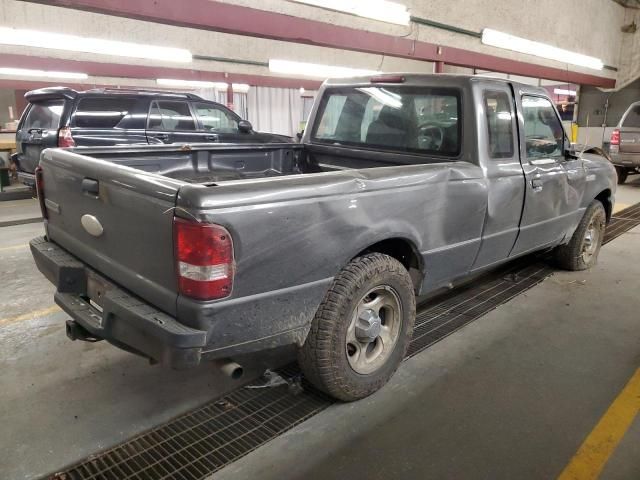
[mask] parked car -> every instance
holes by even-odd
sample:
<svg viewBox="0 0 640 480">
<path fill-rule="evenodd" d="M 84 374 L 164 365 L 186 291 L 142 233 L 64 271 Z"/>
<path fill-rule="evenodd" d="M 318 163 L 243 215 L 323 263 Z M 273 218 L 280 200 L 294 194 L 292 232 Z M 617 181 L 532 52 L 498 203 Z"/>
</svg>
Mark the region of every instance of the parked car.
<svg viewBox="0 0 640 480">
<path fill-rule="evenodd" d="M 253 132 L 251 124 L 223 105 L 203 99 L 197 95 L 154 91 L 111 89 L 94 89 L 80 92 L 64 87 L 51 87 L 28 92 L 25 96 L 29 103 L 20 120 L 16 134 L 17 153 L 13 157 L 21 182 L 35 187 L 34 171 L 42 151 L 50 147 L 99 146 L 142 144 L 190 143 L 199 142 L 244 143 L 282 142 L 289 140 L 285 136 Z"/>
<path fill-rule="evenodd" d="M 38 176 L 39 196 L 47 234 L 31 241 L 31 250 L 40 271 L 57 286 L 56 301 L 71 317 L 66 326 L 71 339 L 106 341 L 175 368 L 193 367 L 206 358 L 235 359 L 241 354 L 292 344 L 299 346 L 299 360 L 306 377 L 318 388 L 345 402 L 369 395 L 387 382 L 404 356 L 412 336 L 417 296 L 451 285 L 468 276 L 537 250 L 553 249 L 560 265 L 573 271 L 594 266 L 614 201 L 616 174 L 610 162 L 598 154 L 572 151 L 555 107 L 543 89 L 504 80 L 465 76 L 411 74 L 325 81 L 300 144 L 135 147 L 44 151 Z"/>
<path fill-rule="evenodd" d="M 618 177 L 618 183 L 623 184 L 626 180 L 629 174 L 633 174 L 640 173 L 640 101 L 631 104 L 622 117 L 617 127 L 611 134 L 609 152 L 611 160 L 615 166 Z"/>
</svg>

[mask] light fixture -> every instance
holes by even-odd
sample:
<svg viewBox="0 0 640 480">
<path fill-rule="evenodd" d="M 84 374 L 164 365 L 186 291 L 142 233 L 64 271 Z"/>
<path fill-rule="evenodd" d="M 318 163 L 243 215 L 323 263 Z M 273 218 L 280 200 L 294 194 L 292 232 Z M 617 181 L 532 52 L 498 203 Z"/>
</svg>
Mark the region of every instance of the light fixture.
<svg viewBox="0 0 640 480">
<path fill-rule="evenodd" d="M 244 84 L 232 83 L 232 88 L 235 93 L 246 93 L 250 90 L 250 85 L 246 84 Z"/>
<path fill-rule="evenodd" d="M 491 29 L 485 28 L 482 32 L 482 43 L 488 45 L 527 54 L 558 61 L 564 63 L 585 67 L 598 70 L 602 70 L 604 65 L 600 59 L 566 50 L 543 43 L 533 41 Z"/>
<path fill-rule="evenodd" d="M 346 13 L 389 23 L 404 25 L 409 25 L 410 21 L 410 14 L 406 6 L 398 3 L 385 0 L 291 0 L 297 3 L 301 3 Z"/>
<path fill-rule="evenodd" d="M 156 82 L 158 85 L 175 87 L 190 88 L 211 88 L 219 90 L 227 90 L 228 84 L 223 82 L 201 81 L 192 80 L 172 79 L 157 79 Z"/>
<path fill-rule="evenodd" d="M 359 76 L 376 75 L 381 73 L 380 71 L 360 69 L 356 69 L 347 67 L 334 66 L 284 60 L 269 59 L 269 69 L 271 72 L 298 76 L 304 76 L 318 78 L 342 78 Z"/>
<path fill-rule="evenodd" d="M 192 55 L 188 50 L 179 48 L 165 47 L 136 43 L 91 38 L 72 35 L 4 27 L 0 27 L 0 44 L 24 46 L 99 54 L 158 60 L 166 62 L 178 62 L 187 63 L 192 61 Z"/>
<path fill-rule="evenodd" d="M 33 77 L 71 79 L 76 79 L 80 80 L 88 78 L 88 75 L 84 73 L 55 71 L 49 71 L 34 69 L 29 69 L 5 67 L 0 67 L 0 75 L 23 77 Z"/>
<path fill-rule="evenodd" d="M 562 89 L 558 88 L 554 88 L 553 92 L 558 95 L 576 96 L 577 94 L 578 93 L 574 90 Z"/>
</svg>

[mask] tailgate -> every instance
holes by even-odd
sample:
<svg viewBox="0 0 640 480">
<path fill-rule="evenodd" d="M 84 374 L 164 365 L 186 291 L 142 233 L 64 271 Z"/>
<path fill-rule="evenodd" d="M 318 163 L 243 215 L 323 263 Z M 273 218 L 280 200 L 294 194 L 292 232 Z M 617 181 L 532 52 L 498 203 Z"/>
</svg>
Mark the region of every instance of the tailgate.
<svg viewBox="0 0 640 480">
<path fill-rule="evenodd" d="M 619 149 L 620 153 L 640 153 L 640 128 L 622 127 L 620 130 L 620 142 Z"/>
<path fill-rule="evenodd" d="M 44 183 L 44 197 L 48 215 L 47 233 L 50 239 L 105 276 L 165 312 L 175 315 L 177 291 L 173 247 L 173 209 L 178 189 L 183 183 L 171 179 L 59 149 L 51 149 L 44 152 L 41 161 Z"/>
</svg>

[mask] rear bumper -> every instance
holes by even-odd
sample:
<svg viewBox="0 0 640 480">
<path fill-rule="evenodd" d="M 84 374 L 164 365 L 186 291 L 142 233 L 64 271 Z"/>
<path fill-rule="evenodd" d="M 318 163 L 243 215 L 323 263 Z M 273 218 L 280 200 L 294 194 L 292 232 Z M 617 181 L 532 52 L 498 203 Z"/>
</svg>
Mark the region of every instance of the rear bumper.
<svg viewBox="0 0 640 480">
<path fill-rule="evenodd" d="M 611 160 L 614 165 L 632 168 L 636 168 L 640 167 L 640 153 L 621 153 L 610 153 Z"/>
<path fill-rule="evenodd" d="M 158 310 L 114 284 L 91 269 L 53 242 L 49 242 L 43 237 L 37 237 L 30 242 L 31 251 L 38 269 L 56 286 L 55 301 L 64 311 L 72 317 L 73 321 L 93 337 L 106 340 L 121 348 L 131 351 L 173 368 L 181 369 L 199 365 L 206 342 L 207 332 L 185 326 L 167 314 Z M 102 311 L 90 304 L 88 295 L 89 283 L 100 286 L 97 290 L 93 287 L 94 301 L 101 305 Z"/>
</svg>

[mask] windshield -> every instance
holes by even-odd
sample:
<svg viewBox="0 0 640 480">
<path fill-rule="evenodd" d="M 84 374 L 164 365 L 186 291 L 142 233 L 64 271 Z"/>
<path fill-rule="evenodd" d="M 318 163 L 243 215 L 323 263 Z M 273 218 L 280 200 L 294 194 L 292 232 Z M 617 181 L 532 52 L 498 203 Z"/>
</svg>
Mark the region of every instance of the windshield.
<svg viewBox="0 0 640 480">
<path fill-rule="evenodd" d="M 380 87 L 375 86 L 331 89 L 326 91 L 321 102 L 312 135 L 312 141 L 325 144 L 353 146 L 410 153 L 420 153 L 451 157 L 456 157 L 460 152 L 461 125 L 460 120 L 460 95 L 457 89 L 418 87 Z"/>
</svg>

